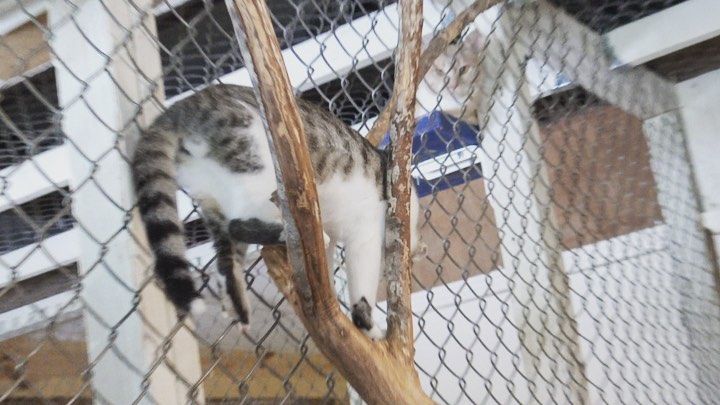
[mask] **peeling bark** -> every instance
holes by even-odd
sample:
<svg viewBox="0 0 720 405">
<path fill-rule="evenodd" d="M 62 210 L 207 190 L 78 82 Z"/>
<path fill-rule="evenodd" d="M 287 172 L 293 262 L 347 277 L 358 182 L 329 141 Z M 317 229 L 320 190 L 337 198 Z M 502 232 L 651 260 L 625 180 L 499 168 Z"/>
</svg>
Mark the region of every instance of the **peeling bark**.
<svg viewBox="0 0 720 405">
<path fill-rule="evenodd" d="M 412 327 L 411 291 L 410 224 L 410 211 L 412 143 L 415 126 L 414 112 L 416 91 L 418 80 L 418 66 L 422 35 L 422 2 L 413 0 L 400 0 L 400 39 L 396 54 L 394 94 L 397 103 L 391 128 L 390 140 L 392 149 L 392 159 L 387 168 L 390 203 L 387 211 L 385 245 L 385 264 L 387 283 L 388 321 L 387 339 L 395 350 L 402 352 L 404 356 L 410 359 L 414 359 L 414 351 Z"/>
</svg>

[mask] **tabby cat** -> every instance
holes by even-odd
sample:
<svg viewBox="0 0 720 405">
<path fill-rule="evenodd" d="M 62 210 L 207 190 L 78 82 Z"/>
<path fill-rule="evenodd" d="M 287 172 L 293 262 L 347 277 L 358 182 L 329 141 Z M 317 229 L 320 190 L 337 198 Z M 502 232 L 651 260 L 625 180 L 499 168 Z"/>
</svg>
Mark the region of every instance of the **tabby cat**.
<svg viewBox="0 0 720 405">
<path fill-rule="evenodd" d="M 132 169 L 138 205 L 156 261 L 155 270 L 167 296 L 175 305 L 180 316 L 202 311 L 203 303 L 189 271 L 182 224 L 178 217 L 175 194 L 179 185 L 199 202 L 205 223 L 212 233 L 218 257 L 219 272 L 224 276 L 227 291 L 240 323 L 246 326 L 249 322 L 249 307 L 243 275 L 242 264 L 247 244 L 274 244 L 284 242 L 284 229 L 281 213 L 271 197 L 278 187 L 265 132 L 252 88 L 229 85 L 215 85 L 200 91 L 168 108 L 142 135 L 133 158 Z M 383 333 L 373 322 L 372 314 L 382 268 L 387 203 L 384 193 L 386 154 L 376 149 L 364 138 L 326 110 L 302 100 L 297 100 L 307 138 L 318 191 L 323 229 L 327 235 L 328 257 L 332 258 L 337 241 L 344 243 L 353 323 L 371 336 L 378 339 Z M 415 254 L 424 252 L 418 242 L 417 221 L 419 206 L 414 190 L 411 202 L 411 249 Z"/>
</svg>

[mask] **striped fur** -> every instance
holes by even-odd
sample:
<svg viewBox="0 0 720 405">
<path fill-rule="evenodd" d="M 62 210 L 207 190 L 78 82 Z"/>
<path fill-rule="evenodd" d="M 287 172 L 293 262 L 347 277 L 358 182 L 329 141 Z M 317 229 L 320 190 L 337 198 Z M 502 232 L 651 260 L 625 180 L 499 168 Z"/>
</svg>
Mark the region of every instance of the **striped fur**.
<svg viewBox="0 0 720 405">
<path fill-rule="evenodd" d="M 140 211 L 156 261 L 155 271 L 169 299 L 173 302 L 181 316 L 187 314 L 200 296 L 194 285 L 188 265 L 182 225 L 177 212 L 175 193 L 179 185 L 200 202 L 203 217 L 215 240 L 219 270 L 226 278 L 227 291 L 241 324 L 249 323 L 249 307 L 242 275 L 242 255 L 235 245 L 250 243 L 262 244 L 282 242 L 282 218 L 279 210 L 272 200 L 277 184 L 264 129 L 252 89 L 238 86 L 218 85 L 209 87 L 173 105 L 144 132 L 133 158 L 132 170 Z M 376 294 L 381 271 L 385 213 L 387 205 L 383 195 L 385 156 L 360 135 L 325 110 L 299 99 L 298 104 L 305 128 L 319 196 L 323 226 L 330 239 L 345 244 L 351 303 L 362 310 L 352 311 L 357 325 L 367 331 L 377 332 L 370 313 L 376 301 Z M 418 208 L 414 197 L 412 210 L 416 221 Z M 413 225 L 412 240 L 415 247 L 418 233 Z"/>
</svg>

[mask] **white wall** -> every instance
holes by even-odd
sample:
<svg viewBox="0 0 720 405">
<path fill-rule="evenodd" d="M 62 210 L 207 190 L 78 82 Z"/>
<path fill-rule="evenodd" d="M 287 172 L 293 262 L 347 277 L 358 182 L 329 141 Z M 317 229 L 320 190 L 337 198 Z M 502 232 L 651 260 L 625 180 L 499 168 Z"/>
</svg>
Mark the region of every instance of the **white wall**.
<svg viewBox="0 0 720 405">
<path fill-rule="evenodd" d="M 562 253 L 570 278 L 584 361 L 589 382 L 589 399 L 591 404 L 608 403 L 646 403 L 668 401 L 676 403 L 697 403 L 691 380 L 695 378 L 687 348 L 689 344 L 681 315 L 679 296 L 673 284 L 672 262 L 664 244 L 668 240 L 665 226 L 661 225 Z M 425 390 L 431 392 L 435 401 L 462 404 L 471 403 L 466 394 L 477 404 L 486 398 L 491 403 L 532 403 L 531 393 L 524 378 L 518 372 L 521 361 L 519 340 L 506 304 L 511 301 L 508 283 L 500 270 L 485 276 L 471 277 L 467 283 L 460 281 L 413 294 L 413 311 L 422 318 L 423 329 L 416 323 L 416 361 L 420 369 L 436 377 L 436 384 L 420 370 L 420 378 Z M 464 394 L 457 375 L 463 376 L 465 381 Z M 560 403 L 566 403 L 563 398 L 555 398 Z"/>
</svg>

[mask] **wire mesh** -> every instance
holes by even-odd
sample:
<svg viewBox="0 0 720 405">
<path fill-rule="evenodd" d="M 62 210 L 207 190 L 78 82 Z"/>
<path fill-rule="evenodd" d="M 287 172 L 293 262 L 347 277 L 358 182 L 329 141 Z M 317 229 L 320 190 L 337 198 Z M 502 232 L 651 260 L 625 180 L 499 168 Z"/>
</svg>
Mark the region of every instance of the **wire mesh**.
<svg viewBox="0 0 720 405">
<path fill-rule="evenodd" d="M 692 172 L 681 118 L 664 107 L 675 100 L 669 82 L 691 79 L 720 66 L 714 38 L 627 71 L 610 71 L 613 60 L 600 35 L 683 2 L 643 0 L 594 2 L 551 0 L 502 4 L 484 13 L 440 56 L 419 87 L 413 173 L 422 204 L 421 237 L 428 246 L 428 256 L 413 266 L 416 366 L 424 389 L 437 403 L 715 403 L 720 396 L 720 313 L 716 267 L 697 219 L 700 209 L 693 179 L 709 174 Z M 146 248 L 131 213 L 134 202 L 128 184 L 128 151 L 148 116 L 210 83 L 248 83 L 225 3 L 212 0 L 72 0 L 44 5 L 0 0 L 0 74 L 0 363 L 0 403 L 54 403 L 199 402 L 212 403 L 357 403 L 359 398 L 330 361 L 322 355 L 271 280 L 256 248 L 246 257 L 246 278 L 253 306 L 251 330 L 243 333 L 224 313 L 230 310 L 218 276 L 210 235 L 191 199 L 180 194 L 179 211 L 184 219 L 188 253 L 211 309 L 193 327 L 176 321 L 163 297 L 155 294 Z M 268 3 L 296 94 L 328 109 L 364 135 L 391 96 L 398 18 L 394 0 L 277 0 Z M 449 23 L 470 1 L 425 1 L 426 40 Z M 343 254 L 338 248 L 335 283 L 339 299 L 347 311 Z"/>
</svg>

